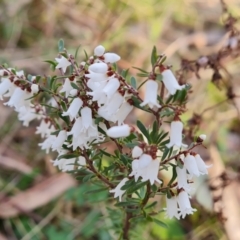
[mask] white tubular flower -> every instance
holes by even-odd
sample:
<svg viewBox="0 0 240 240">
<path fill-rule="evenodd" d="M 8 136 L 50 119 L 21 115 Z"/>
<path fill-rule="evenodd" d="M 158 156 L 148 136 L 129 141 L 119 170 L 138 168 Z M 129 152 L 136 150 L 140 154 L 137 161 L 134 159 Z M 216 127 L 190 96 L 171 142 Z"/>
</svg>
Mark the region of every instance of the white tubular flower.
<svg viewBox="0 0 240 240">
<path fill-rule="evenodd" d="M 102 91 L 106 94 L 108 99 L 110 99 L 113 95 L 118 89 L 120 85 L 120 83 L 118 79 L 116 78 L 111 78 L 107 83 L 105 87 L 104 87 Z"/>
<path fill-rule="evenodd" d="M 142 147 L 141 149 L 139 146 L 135 146 L 132 151 L 132 157 L 135 158 L 139 158 L 143 153 Z"/>
<path fill-rule="evenodd" d="M 101 118 L 102 117 L 108 121 L 114 122 L 114 124 L 117 120 L 116 115 L 112 114 L 109 113 L 108 108 L 104 105 L 105 106 L 101 106 L 98 110 L 98 114 Z"/>
<path fill-rule="evenodd" d="M 196 162 L 199 172 L 201 175 L 208 174 L 208 173 L 207 169 L 211 167 L 213 165 L 209 165 L 209 166 L 205 164 L 203 160 L 199 154 L 197 154 L 193 157 L 195 157 Z"/>
<path fill-rule="evenodd" d="M 174 95 L 175 94 L 177 90 L 181 90 L 186 87 L 184 86 L 186 85 L 180 86 L 171 70 L 167 69 L 162 72 L 163 79 L 162 80 L 166 88 L 170 93 L 172 95 Z"/>
<path fill-rule="evenodd" d="M 82 119 L 83 118 L 80 117 L 76 118 L 76 119 L 70 132 L 67 133 L 68 137 L 69 135 L 73 135 L 74 137 L 78 137 L 80 133 L 81 133 L 83 129 Z"/>
<path fill-rule="evenodd" d="M 107 132 L 106 132 L 109 137 L 114 138 L 126 137 L 130 135 L 132 129 L 129 125 L 125 124 L 120 126 L 115 126 L 108 129 Z"/>
<path fill-rule="evenodd" d="M 108 65 L 105 63 L 101 62 L 99 63 L 95 63 L 91 65 L 90 65 L 88 69 L 91 71 L 96 73 L 100 73 L 104 74 L 106 73 L 108 69 Z"/>
<path fill-rule="evenodd" d="M 58 69 L 60 69 L 61 68 L 64 74 L 66 71 L 67 67 L 71 65 L 71 62 L 67 61 L 69 60 L 63 56 L 60 57 L 62 58 L 55 58 L 55 59 L 58 63 L 56 67 Z"/>
<path fill-rule="evenodd" d="M 170 148 L 175 145 L 179 147 L 183 146 L 182 145 L 182 137 L 183 123 L 180 121 L 172 121 L 171 123 L 170 138 L 170 142 L 166 145 L 169 149 Z"/>
<path fill-rule="evenodd" d="M 0 100 L 3 100 L 3 95 L 10 89 L 13 84 L 8 78 L 4 78 L 0 79 L 3 81 L 0 83 Z"/>
<path fill-rule="evenodd" d="M 194 214 L 192 213 L 196 211 L 196 209 L 193 209 L 191 206 L 188 194 L 186 193 L 188 192 L 183 191 L 181 192 L 180 192 L 177 198 L 178 203 L 180 211 L 180 215 L 183 219 L 188 214 Z"/>
<path fill-rule="evenodd" d="M 156 81 L 149 79 L 146 83 L 146 87 L 144 100 L 140 105 L 140 106 L 144 106 L 148 104 L 150 108 L 156 107 L 158 108 L 162 107 L 158 104 L 157 100 L 158 84 Z"/>
<path fill-rule="evenodd" d="M 68 108 L 67 112 L 63 112 L 62 115 L 63 116 L 69 116 L 71 121 L 77 117 L 78 115 L 78 113 L 83 104 L 83 101 L 79 98 L 75 98 L 71 103 L 69 108 Z"/>
<path fill-rule="evenodd" d="M 193 156 L 188 153 L 186 157 L 184 159 L 184 165 L 188 172 L 189 172 L 190 176 L 195 175 L 193 176 L 198 176 L 200 175 L 197 164 L 195 160 L 194 156 Z"/>
<path fill-rule="evenodd" d="M 39 92 L 39 86 L 36 84 L 32 84 L 31 87 L 31 91 L 34 95 L 35 94 Z"/>
<path fill-rule="evenodd" d="M 34 133 L 39 134 L 40 134 L 42 138 L 43 138 L 48 135 L 50 124 L 51 124 L 50 121 L 47 121 L 43 119 L 40 124 L 41 125 L 36 128 L 38 130 Z"/>
<path fill-rule="evenodd" d="M 176 167 L 177 177 L 178 187 L 179 189 L 182 188 L 186 191 L 189 192 L 191 190 L 190 186 L 187 181 L 187 173 L 185 168 L 182 168 L 182 169 L 178 167 Z"/>
<path fill-rule="evenodd" d="M 24 126 L 28 127 L 30 122 L 35 119 L 40 115 L 36 114 L 36 112 L 34 108 L 22 106 L 23 107 L 21 107 L 17 110 L 18 114 L 18 119 L 21 121 L 23 121 L 23 126 Z"/>
<path fill-rule="evenodd" d="M 142 179 L 143 182 L 149 180 L 151 185 L 153 185 L 155 181 L 159 183 L 160 185 L 162 182 L 162 181 L 158 179 L 159 166 L 160 162 L 158 159 L 153 159 L 144 170 L 143 170 L 141 175 Z"/>
<path fill-rule="evenodd" d="M 153 159 L 152 158 L 149 154 L 142 154 L 140 158 L 139 159 L 139 167 L 141 168 L 145 168 L 151 163 Z"/>
<path fill-rule="evenodd" d="M 70 82 L 69 78 L 66 78 L 63 85 L 61 90 L 59 91 L 60 93 L 65 92 L 65 97 L 67 98 L 69 95 L 71 91 L 71 90 L 75 89 L 71 86 L 71 80 Z"/>
<path fill-rule="evenodd" d="M 166 212 L 166 217 L 170 218 L 171 220 L 174 217 L 176 217 L 178 220 L 180 217 L 178 212 L 179 210 L 177 203 L 177 198 L 174 196 L 170 198 L 169 199 L 166 195 L 166 203 L 167 207 L 165 208 Z"/>
<path fill-rule="evenodd" d="M 30 101 L 24 100 L 26 99 L 32 96 L 31 95 L 31 94 L 26 92 L 20 88 L 18 86 L 13 93 L 11 97 L 8 102 L 4 103 L 4 105 L 9 105 L 7 106 L 14 107 L 16 111 L 17 110 L 21 107 L 24 106 L 28 106 L 30 105 Z"/>
<path fill-rule="evenodd" d="M 94 55 L 100 57 L 98 56 L 102 56 L 104 53 L 105 52 L 105 48 L 101 45 L 97 46 L 94 50 Z"/>
<path fill-rule="evenodd" d="M 49 135 L 45 140 L 44 142 L 38 144 L 41 148 L 42 150 L 46 150 L 47 155 L 48 154 L 50 149 L 52 145 L 56 140 L 56 136 L 52 135 Z"/>
<path fill-rule="evenodd" d="M 144 170 L 145 169 L 140 169 L 139 166 L 139 160 L 133 160 L 132 163 L 132 172 L 128 175 L 130 176 L 134 176 L 135 181 L 136 183 L 138 179 Z"/>
<path fill-rule="evenodd" d="M 106 73 L 97 73 L 89 70 L 89 73 L 87 74 L 85 74 L 85 76 L 94 82 L 104 82 L 108 80 L 108 75 L 107 77 Z M 93 90 L 90 86 L 88 87 Z"/>
<path fill-rule="evenodd" d="M 129 104 L 128 102 L 124 102 L 120 107 L 116 114 L 116 118 L 118 123 L 118 125 L 120 125 L 124 123 L 124 121 L 129 114 L 132 110 L 133 109 L 133 105 Z"/>
<path fill-rule="evenodd" d="M 123 96 L 118 92 L 115 92 L 113 96 L 105 103 L 105 106 L 109 114 L 111 115 L 116 113 L 124 100 Z"/>
<path fill-rule="evenodd" d="M 91 108 L 87 107 L 83 107 L 80 112 L 81 112 L 82 122 L 83 127 L 86 131 L 89 127 L 93 127 L 92 124 L 93 121 L 92 116 L 92 112 Z"/>
<path fill-rule="evenodd" d="M 114 53 L 105 53 L 104 56 L 104 61 L 107 63 L 114 63 L 120 60 L 122 58 L 120 56 Z"/>
<path fill-rule="evenodd" d="M 67 134 L 66 130 L 61 130 L 56 138 L 55 142 L 52 144 L 52 150 L 55 151 L 57 150 L 58 152 L 62 147 L 62 146 L 67 138 Z"/>
<path fill-rule="evenodd" d="M 122 199 L 122 197 L 126 190 L 121 190 L 122 186 L 124 186 L 127 181 L 129 180 L 128 178 L 124 178 L 116 187 L 116 188 L 109 191 L 110 193 L 114 193 L 114 198 L 115 198 L 119 197 L 119 201 L 123 200 Z"/>
</svg>

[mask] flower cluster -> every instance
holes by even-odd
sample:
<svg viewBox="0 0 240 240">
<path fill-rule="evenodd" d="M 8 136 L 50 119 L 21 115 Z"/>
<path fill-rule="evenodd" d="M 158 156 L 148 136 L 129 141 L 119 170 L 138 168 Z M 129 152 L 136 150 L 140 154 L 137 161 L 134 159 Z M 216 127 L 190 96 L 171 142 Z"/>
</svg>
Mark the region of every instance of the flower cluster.
<svg viewBox="0 0 240 240">
<path fill-rule="evenodd" d="M 23 71 L 3 67 L 0 71 L 0 100 L 9 99 L 3 104 L 14 108 L 18 115 L 19 120 L 26 126 L 35 119 L 40 120 L 40 124 L 35 131 L 44 140 L 38 145 L 48 153 L 55 150 L 59 155 L 51 162 L 62 171 L 80 171 L 84 169 L 95 174 L 95 177 L 101 180 L 111 188 L 110 192 L 121 201 L 123 196 L 132 184 L 138 186 L 152 188 L 156 187 L 156 193 L 147 192 L 153 195 L 159 192 L 167 196 L 167 205 L 166 212 L 167 216 L 179 218 L 193 213 L 196 209 L 192 209 L 189 201 L 191 186 L 190 182 L 193 178 L 207 173 L 207 167 L 200 155 L 192 151 L 193 147 L 183 150 L 188 146 L 182 143 L 182 134 L 184 126 L 180 119 L 180 114 L 185 111 L 179 106 L 167 104 L 164 97 L 164 90 L 161 95 L 157 92 L 161 83 L 162 91 L 165 87 L 170 95 L 175 95 L 181 91 L 187 91 L 185 85 L 180 86 L 172 71 L 164 66 L 159 55 L 156 59 L 152 71 L 146 75 L 145 91 L 144 100 L 140 98 L 137 88 L 129 84 L 126 77 L 116 71 L 115 65 L 120 59 L 120 55 L 106 52 L 104 47 L 100 45 L 94 49 L 94 54 L 78 64 L 74 57 L 66 52 L 61 52 L 53 66 L 60 72 L 61 76 L 54 76 L 48 79 L 47 87 L 41 83 L 42 78 L 31 76 L 26 77 Z M 153 114 L 156 118 L 156 122 L 148 129 L 141 124 L 137 124 L 137 127 L 126 124 L 126 118 L 135 107 Z M 174 183 L 164 186 L 161 177 L 161 166 L 175 168 L 177 175 Z M 173 117 L 170 126 L 169 140 L 165 139 L 168 134 L 159 132 L 164 116 Z M 107 178 L 100 164 L 104 155 L 110 156 L 109 169 L 114 169 Z M 106 152 L 102 144 L 109 141 L 115 142 L 117 149 L 114 156 Z M 201 134 L 201 141 L 197 141 L 194 146 L 200 144 L 206 138 Z M 129 151 L 127 157 L 123 150 L 124 146 Z M 119 182 L 116 186 L 110 180 Z M 173 163 L 169 164 L 171 159 L 175 159 Z M 150 195 L 146 195 L 144 199 L 148 199 Z M 96 169 L 97 161 L 99 171 Z M 130 148 L 127 144 L 133 144 Z M 168 112 L 164 112 L 166 108 Z"/>
</svg>

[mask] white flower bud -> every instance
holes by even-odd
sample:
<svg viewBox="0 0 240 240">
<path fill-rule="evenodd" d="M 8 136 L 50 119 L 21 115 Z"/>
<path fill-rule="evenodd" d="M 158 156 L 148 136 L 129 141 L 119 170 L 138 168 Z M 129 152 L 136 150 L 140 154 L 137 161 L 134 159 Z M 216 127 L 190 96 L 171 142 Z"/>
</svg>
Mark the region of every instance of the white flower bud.
<svg viewBox="0 0 240 240">
<path fill-rule="evenodd" d="M 93 72 L 98 73 L 106 73 L 108 69 L 108 65 L 106 63 L 100 62 L 102 63 L 95 63 L 91 65 L 90 65 L 88 69 Z"/>
<path fill-rule="evenodd" d="M 114 53 L 105 53 L 104 56 L 104 61 L 107 63 L 114 63 L 120 60 L 122 58 L 120 56 Z"/>
<path fill-rule="evenodd" d="M 142 147 L 141 149 L 139 146 L 135 146 L 132 151 L 132 157 L 135 158 L 139 158 L 143 153 Z"/>
<path fill-rule="evenodd" d="M 39 90 L 39 86 L 36 84 L 32 84 L 31 87 L 31 91 L 33 94 L 38 93 Z"/>
<path fill-rule="evenodd" d="M 200 139 L 204 141 L 205 140 L 207 136 L 205 134 L 201 134 L 199 137 Z"/>
<path fill-rule="evenodd" d="M 111 127 L 111 128 L 107 130 L 107 135 L 112 138 L 116 138 L 125 137 L 129 136 L 131 132 L 131 127 L 129 125 L 125 124 L 124 125 Z"/>
<path fill-rule="evenodd" d="M 73 97 L 77 95 L 78 90 L 76 89 L 71 89 L 73 90 L 70 90 L 69 94 L 71 94 L 69 95 Z"/>
<path fill-rule="evenodd" d="M 97 46 L 94 50 L 94 55 L 97 56 L 102 56 L 104 54 L 105 50 L 105 48 L 101 45 Z"/>
</svg>

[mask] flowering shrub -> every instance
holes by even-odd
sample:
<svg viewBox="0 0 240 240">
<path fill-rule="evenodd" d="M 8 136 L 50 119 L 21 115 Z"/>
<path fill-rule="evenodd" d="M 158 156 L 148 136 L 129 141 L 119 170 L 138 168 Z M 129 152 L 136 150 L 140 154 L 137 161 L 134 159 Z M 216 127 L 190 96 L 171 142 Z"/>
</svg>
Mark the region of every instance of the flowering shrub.
<svg viewBox="0 0 240 240">
<path fill-rule="evenodd" d="M 98 191 L 109 190 L 113 197 L 118 199 L 116 206 L 122 208 L 126 213 L 126 219 L 122 232 L 124 239 L 128 238 L 131 219 L 146 219 L 164 226 L 164 222 L 154 218 L 162 209 L 154 209 L 155 203 L 149 200 L 157 195 L 164 195 L 166 199 L 166 216 L 170 218 L 184 218 L 187 214 L 191 214 L 197 210 L 192 208 L 189 199 L 193 177 L 198 177 L 207 173 L 207 167 L 199 154 L 195 151 L 195 147 L 201 145 L 205 139 L 206 135 L 199 135 L 190 145 L 183 144 L 183 124 L 180 117 L 186 111 L 185 106 L 190 85 L 186 84 L 180 85 L 171 70 L 164 63 L 165 55 L 158 55 L 155 46 L 152 52 L 151 59 L 152 69 L 150 73 L 140 68 L 140 76 L 146 79 L 143 83 L 139 84 L 135 77 L 129 76 L 128 71 L 124 70 L 120 73 L 117 69 L 117 61 L 121 59 L 118 54 L 106 52 L 103 46 L 97 46 L 90 57 L 86 54 L 86 59 L 79 63 L 74 56 L 68 53 L 63 44 L 63 40 L 59 40 L 59 54 L 55 61 L 48 61 L 60 74 L 49 77 L 26 75 L 21 71 L 3 66 L 1 70 L 0 97 L 7 106 L 13 107 L 24 126 L 29 126 L 30 122 L 36 119 L 41 121 L 35 132 L 44 140 L 38 145 L 49 154 L 49 150 L 58 152 L 58 157 L 51 162 L 63 172 L 70 172 L 84 181 L 91 181 L 99 186 Z M 147 128 L 140 120 L 130 125 L 126 119 L 135 107 L 154 116 L 154 122 Z M 169 171 L 172 175 L 170 181 L 164 183 L 162 177 L 162 171 Z M 140 98 L 139 91 L 140 87 L 145 87 L 144 99 Z M 115 146 L 114 154 L 109 148 L 112 142 Z M 166 131 L 165 125 L 170 124 L 170 132 Z"/>
</svg>

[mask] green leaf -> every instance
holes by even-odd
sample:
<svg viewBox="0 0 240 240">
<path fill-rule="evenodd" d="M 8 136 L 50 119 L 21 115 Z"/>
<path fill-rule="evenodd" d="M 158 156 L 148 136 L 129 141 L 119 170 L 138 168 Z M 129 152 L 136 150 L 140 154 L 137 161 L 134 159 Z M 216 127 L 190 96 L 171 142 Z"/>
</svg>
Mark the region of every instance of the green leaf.
<svg viewBox="0 0 240 240">
<path fill-rule="evenodd" d="M 121 73 L 121 76 L 126 79 L 127 75 L 128 75 L 129 69 L 125 69 L 127 70 L 123 69 Z"/>
<path fill-rule="evenodd" d="M 130 83 L 133 88 L 136 89 L 137 89 L 137 85 L 136 80 L 133 76 L 130 78 Z"/>
<path fill-rule="evenodd" d="M 151 63 L 153 67 L 156 63 L 158 58 L 156 46 L 154 46 L 152 50 L 151 57 Z"/>
<path fill-rule="evenodd" d="M 155 218 L 152 218 L 153 222 L 160 226 L 160 227 L 167 228 L 168 228 L 168 225 L 161 221 Z"/>
<path fill-rule="evenodd" d="M 88 194 L 102 192 L 108 190 L 108 187 L 103 187 L 101 188 L 100 188 L 92 190 L 85 192 L 85 194 Z"/>
<path fill-rule="evenodd" d="M 172 167 L 172 177 L 168 184 L 169 187 L 173 182 L 174 182 L 177 177 L 176 167 L 178 166 L 174 165 Z"/>
<path fill-rule="evenodd" d="M 162 74 L 157 74 L 156 80 L 160 81 L 161 82 L 163 78 Z"/>
<path fill-rule="evenodd" d="M 72 82 L 70 83 L 73 88 L 78 90 L 79 88 L 79 87 L 76 83 Z"/>
<path fill-rule="evenodd" d="M 149 143 L 150 142 L 151 142 L 150 136 L 148 131 L 142 123 L 141 121 L 137 120 L 137 125 L 139 129 L 144 135 L 146 137 Z"/>
<path fill-rule="evenodd" d="M 64 50 L 64 40 L 62 39 L 61 38 L 58 42 L 58 50 L 59 52 L 63 52 Z"/>
<path fill-rule="evenodd" d="M 155 201 L 147 205 L 144 209 L 148 209 L 154 207 L 157 203 L 157 201 Z"/>
<path fill-rule="evenodd" d="M 162 161 L 168 156 L 170 149 L 166 147 L 163 153 L 161 160 Z"/>
<path fill-rule="evenodd" d="M 139 189 L 146 185 L 148 182 L 148 181 L 144 182 L 137 183 L 128 189 L 127 188 L 127 193 L 130 194 L 135 192 Z"/>
<path fill-rule="evenodd" d="M 81 46 L 82 45 L 79 45 L 76 50 L 75 53 L 74 57 L 76 58 L 74 59 L 77 59 L 78 53 Z"/>
<path fill-rule="evenodd" d="M 147 73 L 148 75 L 148 72 L 142 69 L 137 67 L 133 67 L 133 68 L 138 70 L 142 72 L 143 73 Z"/>
</svg>

